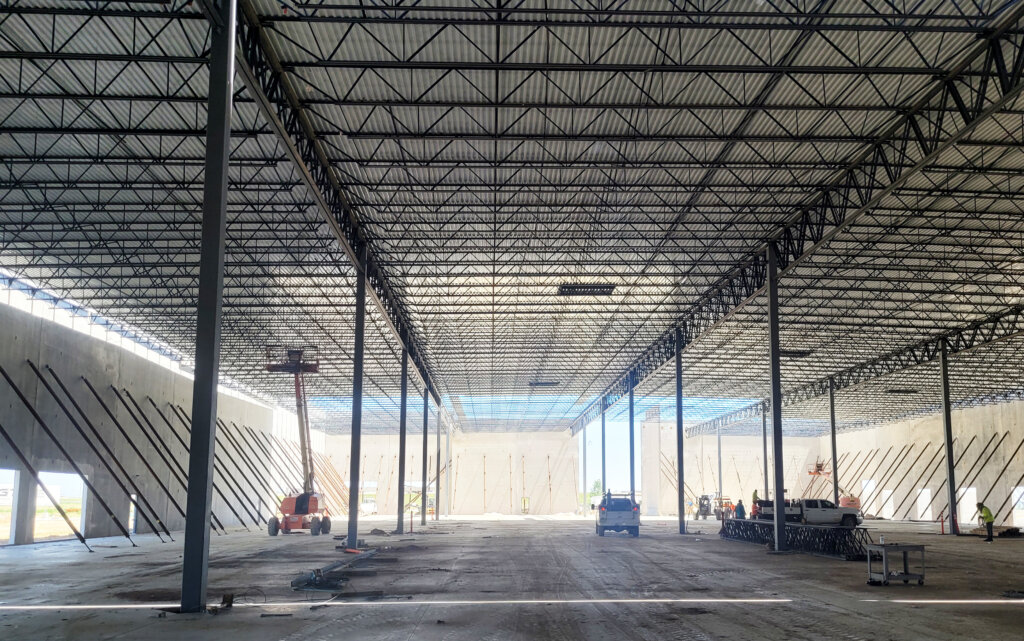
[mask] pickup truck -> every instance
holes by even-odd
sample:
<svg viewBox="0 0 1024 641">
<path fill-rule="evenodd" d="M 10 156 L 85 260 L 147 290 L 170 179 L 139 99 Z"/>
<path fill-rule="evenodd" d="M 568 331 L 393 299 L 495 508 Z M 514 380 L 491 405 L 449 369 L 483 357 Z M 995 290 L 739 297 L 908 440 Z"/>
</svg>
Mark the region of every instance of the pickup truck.
<svg viewBox="0 0 1024 641">
<path fill-rule="evenodd" d="M 823 499 L 804 499 L 795 501 L 786 500 L 784 508 L 786 521 L 796 522 L 812 525 L 840 525 L 844 527 L 855 527 L 863 521 L 860 511 L 854 508 L 838 507 L 831 501 Z M 770 520 L 774 518 L 774 503 L 770 500 L 760 500 L 758 503 L 757 518 Z"/>
<path fill-rule="evenodd" d="M 640 519 L 639 506 L 628 494 L 622 495 L 612 495 L 610 492 L 602 497 L 601 503 L 597 506 L 591 505 L 591 509 L 596 510 L 596 532 L 598 536 L 604 536 L 605 531 L 624 531 L 635 537 L 639 536 Z"/>
</svg>

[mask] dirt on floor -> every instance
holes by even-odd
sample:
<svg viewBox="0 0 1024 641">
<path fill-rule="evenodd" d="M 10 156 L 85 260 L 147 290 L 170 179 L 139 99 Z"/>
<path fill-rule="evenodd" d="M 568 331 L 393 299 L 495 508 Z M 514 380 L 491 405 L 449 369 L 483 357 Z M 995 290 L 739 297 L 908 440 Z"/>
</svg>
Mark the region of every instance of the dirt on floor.
<svg viewBox="0 0 1024 641">
<path fill-rule="evenodd" d="M 377 558 L 361 559 L 336 548 L 334 537 L 278 536 L 243 531 L 211 540 L 209 602 L 218 604 L 226 593 L 234 596 L 234 606 L 217 614 L 179 615 L 158 610 L 177 601 L 180 588 L 181 541 L 160 544 L 154 537 L 139 537 L 139 550 L 110 538 L 92 555 L 76 542 L 0 548 L 0 637 L 12 639 L 245 639 L 361 639 L 584 640 L 827 639 L 1020 639 L 1024 600 L 1002 596 L 1024 591 L 1024 539 L 1000 539 L 990 545 L 975 537 L 940 536 L 932 524 L 869 522 L 874 538 L 884 533 L 887 541 L 926 544 L 926 585 L 868 586 L 865 564 L 799 554 L 771 555 L 761 546 L 721 540 L 714 522 L 691 523 L 692 534 L 679 536 L 675 520 L 646 519 L 640 537 L 595 535 L 590 520 L 527 518 L 516 520 L 444 520 L 402 537 L 370 535 L 374 522 L 365 525 L 367 543 L 380 547 Z M 292 590 L 291 580 L 338 561 L 354 564 L 340 593 Z"/>
</svg>

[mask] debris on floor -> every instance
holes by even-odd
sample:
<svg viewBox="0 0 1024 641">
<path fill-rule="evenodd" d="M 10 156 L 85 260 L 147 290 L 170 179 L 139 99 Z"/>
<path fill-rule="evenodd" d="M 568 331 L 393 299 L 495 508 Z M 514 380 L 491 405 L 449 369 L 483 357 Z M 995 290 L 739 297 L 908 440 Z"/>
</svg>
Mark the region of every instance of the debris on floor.
<svg viewBox="0 0 1024 641">
<path fill-rule="evenodd" d="M 296 591 L 319 592 L 329 592 L 336 595 L 342 595 L 342 589 L 346 587 L 353 578 L 376 576 L 377 570 L 370 568 L 356 567 L 372 562 L 392 562 L 397 561 L 396 557 L 380 555 L 378 548 L 364 551 L 354 550 L 344 550 L 358 553 L 357 557 L 336 561 L 320 568 L 301 574 L 291 581 L 291 588 Z M 357 592 L 344 592 L 343 597 L 372 597 L 383 596 L 383 592 L 378 590 Z"/>
<path fill-rule="evenodd" d="M 390 537 L 390 533 L 378 528 L 375 528 L 370 531 L 371 535 L 377 536 L 381 536 Z"/>
<path fill-rule="evenodd" d="M 303 591 L 321 591 L 338 592 L 344 584 L 349 581 L 348 577 L 340 575 L 337 571 L 346 567 L 350 564 L 342 560 L 300 575 L 291 581 L 291 586 L 294 590 Z"/>
<path fill-rule="evenodd" d="M 340 542 L 340 545 L 336 546 L 339 550 L 345 547 L 360 548 L 366 548 L 366 541 L 363 539 L 357 539 L 356 545 L 352 546 L 348 545 L 348 537 L 344 535 L 339 535 L 334 537 L 335 540 Z"/>
</svg>

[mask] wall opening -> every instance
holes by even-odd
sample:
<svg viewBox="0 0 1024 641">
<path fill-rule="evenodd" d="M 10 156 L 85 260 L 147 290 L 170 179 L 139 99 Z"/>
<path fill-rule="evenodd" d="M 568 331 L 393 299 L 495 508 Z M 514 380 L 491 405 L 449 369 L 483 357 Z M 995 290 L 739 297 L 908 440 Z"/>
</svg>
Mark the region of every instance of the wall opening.
<svg viewBox="0 0 1024 641">
<path fill-rule="evenodd" d="M 895 511 L 894 494 L 892 490 L 883 490 L 881 494 L 881 499 L 880 516 L 885 519 L 893 519 Z"/>
<path fill-rule="evenodd" d="M 1014 526 L 1024 526 L 1024 487 L 1018 486 L 1013 489 L 1012 496 L 1012 504 L 1011 521 Z"/>
<path fill-rule="evenodd" d="M 932 491 L 928 488 L 924 488 L 919 490 L 918 489 L 917 502 L 917 519 L 927 521 L 934 520 L 932 508 Z"/>
<path fill-rule="evenodd" d="M 861 480 L 861 486 L 862 490 L 860 496 L 866 499 L 872 496 L 871 503 L 864 503 L 861 505 L 861 509 L 864 514 L 876 515 L 876 511 L 872 507 L 874 500 L 873 496 L 876 486 L 875 480 Z"/>
<path fill-rule="evenodd" d="M 0 468 L 0 546 L 11 542 L 13 535 L 13 519 L 15 498 L 17 479 L 17 470 Z"/>
<path fill-rule="evenodd" d="M 39 472 L 40 481 L 53 496 L 72 522 L 84 535 L 85 511 L 87 494 L 83 479 L 76 474 L 49 472 Z M 73 532 L 44 492 L 40 491 L 36 493 L 36 503 L 34 513 L 34 541 L 60 540 L 75 537 Z"/>
<path fill-rule="evenodd" d="M 137 495 L 133 493 L 130 496 L 129 510 L 128 514 L 127 525 L 130 534 L 136 534 L 137 530 L 137 525 L 138 515 L 136 505 Z"/>
<path fill-rule="evenodd" d="M 976 526 L 976 516 L 977 490 L 973 487 L 968 488 L 961 488 L 958 492 L 958 508 L 957 513 L 959 526 L 963 530 L 968 530 Z M 973 515 L 975 520 L 971 521 Z"/>
</svg>

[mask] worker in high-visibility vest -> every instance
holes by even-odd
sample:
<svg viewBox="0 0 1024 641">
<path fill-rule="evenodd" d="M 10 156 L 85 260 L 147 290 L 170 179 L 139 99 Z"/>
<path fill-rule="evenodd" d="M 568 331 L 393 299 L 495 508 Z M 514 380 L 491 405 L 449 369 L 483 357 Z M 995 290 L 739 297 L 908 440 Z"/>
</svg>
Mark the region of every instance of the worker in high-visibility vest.
<svg viewBox="0 0 1024 641">
<path fill-rule="evenodd" d="M 984 523 L 988 537 L 983 541 L 989 542 L 993 542 L 993 531 L 994 517 L 990 509 L 982 503 L 980 501 L 976 506 L 981 519 Z"/>
</svg>

